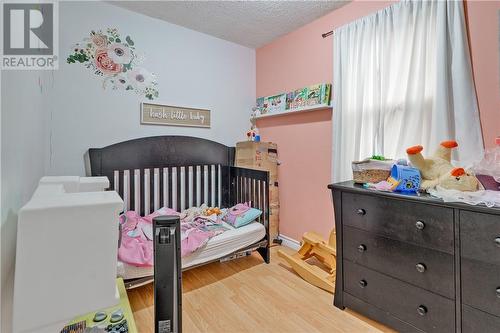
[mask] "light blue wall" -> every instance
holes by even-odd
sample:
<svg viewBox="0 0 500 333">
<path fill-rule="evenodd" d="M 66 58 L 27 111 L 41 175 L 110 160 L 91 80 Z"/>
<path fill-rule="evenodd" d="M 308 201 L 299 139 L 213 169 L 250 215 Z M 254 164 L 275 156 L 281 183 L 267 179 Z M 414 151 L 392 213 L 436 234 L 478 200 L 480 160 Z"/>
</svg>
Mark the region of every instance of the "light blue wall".
<svg viewBox="0 0 500 333">
<path fill-rule="evenodd" d="M 59 46 L 61 58 L 60 68 L 50 77 L 45 85 L 47 92 L 47 111 L 52 119 L 49 128 L 51 135 L 49 173 L 55 175 L 83 175 L 83 155 L 89 147 L 99 147 L 138 137 L 158 135 L 185 135 L 201 137 L 231 145 L 238 141 L 246 139 L 251 109 L 255 102 L 255 50 L 159 20 L 138 14 L 109 4 L 96 2 L 61 2 L 60 7 L 60 39 Z M 89 31 L 116 27 L 122 35 L 130 35 L 135 43 L 136 52 L 143 52 L 145 60 L 141 66 L 158 75 L 160 97 L 155 102 L 170 105 L 211 109 L 212 125 L 210 129 L 203 128 L 171 127 L 140 124 L 140 102 L 145 100 L 133 92 L 106 90 L 102 88 L 102 80 L 81 64 L 66 64 L 64 60 L 71 51 L 76 43 L 89 36 Z"/>
<path fill-rule="evenodd" d="M 15 258 L 17 212 L 30 198 L 40 178 L 46 174 L 46 145 L 47 141 L 46 120 L 46 114 L 42 107 L 42 92 L 39 84 L 41 76 L 41 72 L 29 71 L 3 71 L 1 79 L 1 91 L 2 95 L 1 104 L 1 273 L 2 309 L 1 332 L 10 332 L 11 289 Z"/>
</svg>

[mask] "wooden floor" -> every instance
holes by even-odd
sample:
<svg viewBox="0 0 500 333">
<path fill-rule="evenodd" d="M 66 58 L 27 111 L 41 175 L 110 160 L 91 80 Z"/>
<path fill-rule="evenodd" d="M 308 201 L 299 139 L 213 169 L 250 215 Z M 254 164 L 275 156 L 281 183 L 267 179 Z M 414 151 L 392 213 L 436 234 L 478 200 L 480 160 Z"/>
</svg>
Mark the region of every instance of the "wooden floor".
<svg viewBox="0 0 500 333">
<path fill-rule="evenodd" d="M 190 270 L 183 273 L 183 332 L 229 332 L 288 332 L 330 332 L 392 332 L 390 329 L 352 312 L 339 310 L 332 305 L 333 299 L 332 295 L 307 283 L 288 268 L 286 264 L 277 254 L 278 247 L 273 247 L 271 264 L 265 264 L 256 253 L 251 256 L 224 263 L 214 263 Z M 154 332 L 153 319 L 153 289 L 151 284 L 132 290 L 128 294 L 139 333 Z"/>
</svg>

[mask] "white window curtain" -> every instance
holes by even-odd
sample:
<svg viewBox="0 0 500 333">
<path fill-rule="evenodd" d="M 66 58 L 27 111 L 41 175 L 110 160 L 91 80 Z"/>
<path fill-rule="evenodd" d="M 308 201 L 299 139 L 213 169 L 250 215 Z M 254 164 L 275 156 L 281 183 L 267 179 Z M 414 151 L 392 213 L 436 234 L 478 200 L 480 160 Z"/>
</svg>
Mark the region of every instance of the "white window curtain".
<svg viewBox="0 0 500 333">
<path fill-rule="evenodd" d="M 333 94 L 334 106 L 333 129 L 333 182 L 352 179 L 351 162 L 377 154 L 392 158 L 406 158 L 406 148 L 418 144 L 424 145 L 424 156 L 431 155 L 441 140 L 456 139 L 460 146 L 452 158 L 466 167 L 473 161 L 481 158 L 484 150 L 476 96 L 473 82 L 463 5 L 461 1 L 402 1 L 376 13 L 335 30 L 334 37 L 334 69 Z"/>
</svg>

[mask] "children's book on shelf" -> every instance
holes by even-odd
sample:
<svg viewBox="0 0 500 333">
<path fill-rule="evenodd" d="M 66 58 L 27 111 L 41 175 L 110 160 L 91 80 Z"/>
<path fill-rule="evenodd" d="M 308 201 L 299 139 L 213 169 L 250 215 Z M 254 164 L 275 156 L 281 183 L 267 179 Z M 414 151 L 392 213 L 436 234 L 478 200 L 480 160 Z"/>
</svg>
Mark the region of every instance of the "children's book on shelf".
<svg viewBox="0 0 500 333">
<path fill-rule="evenodd" d="M 261 114 L 272 113 L 276 113 L 280 112 L 285 111 L 286 107 L 286 94 L 279 94 L 274 96 L 262 97 L 257 99 L 257 107 Z"/>
<path fill-rule="evenodd" d="M 304 106 L 307 99 L 308 92 L 307 88 L 301 88 L 288 93 L 287 96 L 287 105 L 286 109 L 288 110 L 297 108 L 298 107 Z"/>
<path fill-rule="evenodd" d="M 331 84 L 317 84 L 299 89 L 283 94 L 265 97 L 261 97 L 257 99 L 257 108 L 260 114 L 273 113 L 277 113 L 288 110 L 295 110 L 300 108 L 311 107 L 324 104 L 329 104 L 331 95 Z"/>
<path fill-rule="evenodd" d="M 324 104 L 328 104 L 330 100 L 331 84 L 315 84 L 295 91 L 295 92 L 290 93 L 289 99 L 287 105 L 289 110 Z"/>
</svg>

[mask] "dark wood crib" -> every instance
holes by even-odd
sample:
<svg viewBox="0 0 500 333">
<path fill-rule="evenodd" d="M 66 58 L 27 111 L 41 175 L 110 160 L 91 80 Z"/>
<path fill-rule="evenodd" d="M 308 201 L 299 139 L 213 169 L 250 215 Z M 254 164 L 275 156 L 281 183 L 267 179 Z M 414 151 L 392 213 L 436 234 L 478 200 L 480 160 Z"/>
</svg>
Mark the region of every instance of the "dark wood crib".
<svg viewBox="0 0 500 333">
<path fill-rule="evenodd" d="M 270 263 L 269 206 L 269 172 L 235 167 L 234 163 L 235 149 L 216 142 L 200 138 L 183 136 L 157 136 L 140 138 L 118 143 L 102 148 L 89 148 L 87 156 L 87 173 L 93 176 L 107 176 L 110 182 L 110 189 L 118 192 L 125 204 L 124 210 L 134 210 L 142 215 L 147 215 L 162 207 L 168 207 L 178 211 L 203 204 L 227 208 L 241 202 L 250 202 L 252 206 L 264 211 L 257 221 L 264 225 L 267 234 L 262 240 L 228 255 L 203 263 L 204 264 L 223 259 L 245 251 L 257 250 L 266 263 Z M 147 277 L 135 282 L 143 284 L 147 280 L 151 281 L 153 277 Z M 132 287 L 134 283 L 128 283 L 127 287 Z"/>
</svg>

